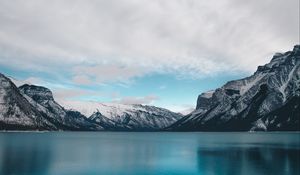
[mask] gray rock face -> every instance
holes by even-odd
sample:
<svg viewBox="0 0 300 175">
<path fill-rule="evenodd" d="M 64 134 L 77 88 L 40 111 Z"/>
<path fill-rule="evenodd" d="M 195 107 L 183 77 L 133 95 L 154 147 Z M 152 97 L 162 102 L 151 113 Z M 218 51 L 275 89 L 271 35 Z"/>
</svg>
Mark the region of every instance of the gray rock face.
<svg viewBox="0 0 300 175">
<path fill-rule="evenodd" d="M 44 117 L 42 113 L 32 106 L 25 97 L 22 96 L 18 89 L 11 81 L 11 80 L 6 77 L 2 74 L 0 74 L 0 130 L 55 130 L 58 128 L 54 124 Z"/>
<path fill-rule="evenodd" d="M 198 112 L 204 110 L 205 110 L 210 107 L 213 103 L 212 99 L 211 101 L 212 96 L 215 91 L 208 91 L 210 92 L 206 92 L 199 95 L 197 101 L 196 109 Z"/>
<path fill-rule="evenodd" d="M 196 110 L 191 114 L 183 118 L 167 129 L 191 131 L 189 130 L 210 131 L 239 131 L 272 130 L 300 130 L 299 121 L 300 113 L 296 114 L 289 111 L 281 112 L 294 106 L 295 111 L 299 110 L 300 82 L 300 46 L 296 45 L 293 50 L 282 54 L 277 54 L 272 58 L 271 62 L 263 66 L 259 66 L 257 70 L 252 76 L 242 79 L 229 82 L 212 92 L 201 94 L 198 98 Z"/>
<path fill-rule="evenodd" d="M 74 111 L 69 111 L 65 109 L 56 102 L 53 97 L 52 92 L 48 89 L 44 87 L 32 85 L 28 85 L 26 84 L 21 86 L 20 85 L 19 89 L 23 96 L 39 111 L 45 114 L 53 124 L 55 124 L 59 129 L 64 130 L 100 130 L 103 128 L 102 127 L 94 123 L 78 112 Z"/>
<path fill-rule="evenodd" d="M 25 84 L 17 88 L 12 81 L 0 73 L 0 130 L 93 130 L 91 131 L 107 130 L 144 131 L 161 129 L 166 127 L 178 120 L 182 115 L 164 109 L 151 106 L 136 105 L 106 104 L 97 103 L 97 108 L 106 115 L 103 115 L 98 111 L 88 118 L 77 111 L 73 110 L 68 110 L 63 107 L 54 100 L 52 93 L 49 89 L 39 86 Z"/>
<path fill-rule="evenodd" d="M 19 89 L 23 94 L 25 94 L 31 98 L 35 101 L 42 104 L 49 101 L 54 101 L 53 95 L 51 91 L 48 89 L 44 87 L 40 86 L 30 85 L 27 84 L 20 86 Z"/>
</svg>

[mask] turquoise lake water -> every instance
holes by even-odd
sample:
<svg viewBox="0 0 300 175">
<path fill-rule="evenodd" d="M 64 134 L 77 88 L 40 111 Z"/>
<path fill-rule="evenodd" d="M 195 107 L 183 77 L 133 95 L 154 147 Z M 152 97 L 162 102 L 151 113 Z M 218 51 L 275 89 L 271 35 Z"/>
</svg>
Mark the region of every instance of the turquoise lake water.
<svg viewBox="0 0 300 175">
<path fill-rule="evenodd" d="M 31 132 L 22 133 L 6 132 L 0 133 L 0 175 L 97 175 L 101 174 L 106 175 L 258 175 L 262 174 L 279 175 L 299 175 L 300 171 L 300 133 L 203 133 L 199 132 L 183 133 L 161 132 L 84 132 L 47 132 L 43 133 Z"/>
</svg>

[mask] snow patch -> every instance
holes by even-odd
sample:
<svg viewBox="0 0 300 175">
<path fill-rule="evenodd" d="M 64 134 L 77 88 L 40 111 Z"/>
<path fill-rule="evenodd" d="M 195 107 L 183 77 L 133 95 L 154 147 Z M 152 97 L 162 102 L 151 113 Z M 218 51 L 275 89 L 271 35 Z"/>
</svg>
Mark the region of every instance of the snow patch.
<svg viewBox="0 0 300 175">
<path fill-rule="evenodd" d="M 288 76 L 288 79 L 282 84 L 283 85 L 279 87 L 279 90 L 283 96 L 283 101 L 286 101 L 286 97 L 285 90 L 286 89 L 288 84 L 292 78 L 294 73 L 294 71 L 295 71 L 297 66 L 295 66 L 290 72 Z"/>
<path fill-rule="evenodd" d="M 178 112 L 183 115 L 187 115 L 191 113 L 196 109 L 194 108 L 190 108 L 186 109 L 182 111 Z"/>
<path fill-rule="evenodd" d="M 258 119 L 254 124 L 254 125 L 250 130 L 250 132 L 260 130 L 267 131 L 267 128 L 264 122 L 260 119 Z"/>
<path fill-rule="evenodd" d="M 247 91 L 259 82 L 265 75 L 266 74 L 259 74 L 254 78 L 256 79 L 249 81 L 250 80 L 245 80 L 247 81 L 240 89 L 240 95 L 244 95 Z"/>
<path fill-rule="evenodd" d="M 91 101 L 73 101 L 69 100 L 71 101 L 60 101 L 59 103 L 64 107 L 67 109 L 71 110 L 76 110 L 78 111 L 87 117 L 91 116 L 93 113 L 98 111 L 103 115 L 109 118 L 110 118 L 117 115 L 120 116 L 125 112 L 130 112 L 136 110 L 146 111 L 146 110 L 138 105 L 129 105 L 113 103 L 103 103 Z"/>
<path fill-rule="evenodd" d="M 214 92 L 215 92 L 215 90 L 212 90 L 205 92 L 200 95 L 201 97 L 206 98 L 211 98 L 212 97 Z"/>
</svg>

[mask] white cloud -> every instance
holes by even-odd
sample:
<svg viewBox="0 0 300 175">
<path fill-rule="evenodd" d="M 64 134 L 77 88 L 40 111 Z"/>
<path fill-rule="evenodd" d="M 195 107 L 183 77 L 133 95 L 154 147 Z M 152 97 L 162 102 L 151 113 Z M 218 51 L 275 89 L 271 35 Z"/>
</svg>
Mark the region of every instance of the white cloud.
<svg viewBox="0 0 300 175">
<path fill-rule="evenodd" d="M 54 98 L 59 102 L 67 100 L 71 100 L 75 98 L 89 96 L 98 97 L 102 97 L 100 96 L 104 94 L 98 91 L 94 91 L 82 89 L 77 89 L 71 88 L 73 89 L 67 88 L 54 88 L 56 89 L 52 89 Z"/>
<path fill-rule="evenodd" d="M 127 104 L 150 104 L 157 100 L 159 100 L 159 97 L 154 95 L 147 95 L 149 96 L 140 97 L 126 96 L 113 101 L 114 103 Z"/>
<path fill-rule="evenodd" d="M 9 77 L 14 84 L 18 87 L 24 85 L 24 84 L 28 84 L 32 85 L 32 84 L 36 85 L 40 85 L 45 83 L 44 81 L 39 78 L 35 77 L 30 77 L 26 79 L 22 80 L 17 79 L 13 77 Z"/>
<path fill-rule="evenodd" d="M 62 69 L 69 70 L 73 77 L 74 82 L 81 84 L 88 84 L 95 81 L 101 83 L 109 81 L 128 81 L 134 77 L 142 76 L 150 72 L 174 73 L 180 76 L 198 77 L 217 74 L 227 71 L 252 71 L 260 64 L 267 63 L 274 52 L 289 50 L 294 45 L 299 43 L 299 9 L 298 0 L 265 0 L 242 1 L 236 0 L 213 0 L 209 1 L 189 0 L 184 1 L 180 0 L 167 1 L 159 0 L 107 0 L 55 0 L 51 1 L 41 0 L 2 0 L 0 4 L 0 64 L 35 71 L 58 72 Z"/>
<path fill-rule="evenodd" d="M 73 77 L 72 81 L 77 84 L 82 85 L 90 85 L 92 82 L 90 78 L 88 76 L 84 75 L 77 75 Z"/>
<path fill-rule="evenodd" d="M 158 87 L 158 89 L 163 90 L 164 90 L 168 87 L 166 85 L 162 85 Z"/>
<path fill-rule="evenodd" d="M 182 114 L 184 115 L 187 115 L 194 111 L 196 109 L 192 107 L 185 109 L 181 111 L 178 112 Z"/>
<path fill-rule="evenodd" d="M 186 115 L 190 113 L 194 110 L 195 110 L 195 106 L 194 105 L 186 104 L 174 104 L 170 105 L 164 106 L 165 108 L 170 110 L 174 112 L 180 113 L 184 115 Z"/>
<path fill-rule="evenodd" d="M 107 65 L 103 64 L 105 65 L 101 65 L 85 66 L 87 65 L 75 66 L 73 69 L 73 74 L 75 74 L 74 78 L 73 79 L 74 82 L 80 84 L 90 84 L 93 82 L 97 82 L 101 83 L 106 82 L 118 82 L 125 83 L 125 84 L 130 82 L 131 78 L 136 77 L 138 77 L 144 75 L 147 71 L 147 69 L 142 69 L 138 67 L 129 66 L 113 65 Z"/>
</svg>

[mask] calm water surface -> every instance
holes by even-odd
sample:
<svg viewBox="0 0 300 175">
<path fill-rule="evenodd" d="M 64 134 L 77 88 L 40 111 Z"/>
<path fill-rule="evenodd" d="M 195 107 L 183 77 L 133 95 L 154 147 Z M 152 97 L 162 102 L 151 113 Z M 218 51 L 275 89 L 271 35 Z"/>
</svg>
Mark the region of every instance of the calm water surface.
<svg viewBox="0 0 300 175">
<path fill-rule="evenodd" d="M 300 133 L 182 133 L 166 133 L 104 132 L 50 132 L 48 133 L 0 133 L 0 175 L 75 175 L 79 174 L 90 175 L 148 175 L 152 174 L 163 175 L 252 175 L 300 175 Z"/>
</svg>

